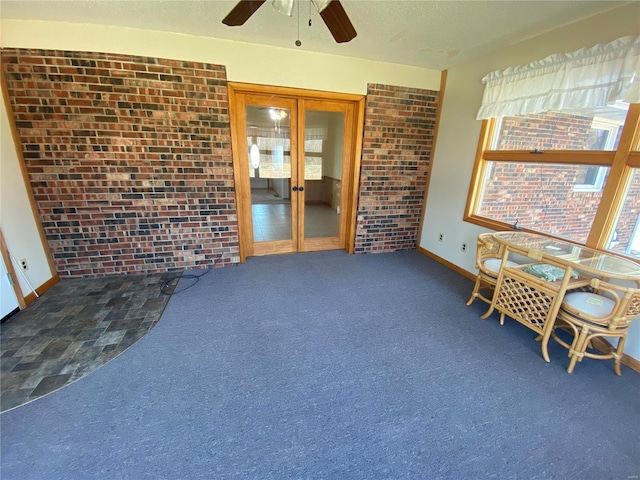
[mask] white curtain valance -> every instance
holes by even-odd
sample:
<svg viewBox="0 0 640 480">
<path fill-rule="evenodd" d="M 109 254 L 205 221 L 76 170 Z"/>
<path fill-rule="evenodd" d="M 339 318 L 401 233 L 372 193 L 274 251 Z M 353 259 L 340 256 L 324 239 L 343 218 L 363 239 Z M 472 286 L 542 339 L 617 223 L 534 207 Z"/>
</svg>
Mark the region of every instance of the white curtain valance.
<svg viewBox="0 0 640 480">
<path fill-rule="evenodd" d="M 482 104 L 477 115 L 477 119 L 519 115 L 549 111 L 571 110 L 575 111 L 604 106 L 619 100 L 631 103 L 640 103 L 640 36 L 626 36 L 607 44 L 601 44 L 569 53 L 555 54 L 526 65 L 511 67 L 503 71 L 495 71 L 485 76 L 482 80 L 485 86 Z"/>
</svg>

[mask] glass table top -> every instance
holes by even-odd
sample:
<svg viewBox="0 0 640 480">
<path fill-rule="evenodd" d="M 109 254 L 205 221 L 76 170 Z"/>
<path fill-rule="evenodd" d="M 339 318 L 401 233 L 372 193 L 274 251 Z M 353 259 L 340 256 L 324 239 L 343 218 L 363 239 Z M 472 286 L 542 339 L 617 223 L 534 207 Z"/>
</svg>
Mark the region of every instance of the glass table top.
<svg viewBox="0 0 640 480">
<path fill-rule="evenodd" d="M 636 280 L 640 280 L 640 264 L 628 259 L 604 251 L 598 250 L 533 233 L 518 231 L 495 232 L 494 236 L 497 241 L 516 249 L 525 254 L 535 252 L 563 261 L 576 269 L 594 273 Z"/>
</svg>

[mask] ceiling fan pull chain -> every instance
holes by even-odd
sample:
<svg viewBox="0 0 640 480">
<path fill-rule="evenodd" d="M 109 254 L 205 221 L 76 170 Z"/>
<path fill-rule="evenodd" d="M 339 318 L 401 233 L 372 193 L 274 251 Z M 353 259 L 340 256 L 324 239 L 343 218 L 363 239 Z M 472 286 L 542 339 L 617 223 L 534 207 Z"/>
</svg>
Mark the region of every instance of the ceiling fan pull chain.
<svg viewBox="0 0 640 480">
<path fill-rule="evenodd" d="M 300 40 L 300 3 L 298 0 L 297 5 L 297 12 L 298 16 L 297 21 L 297 33 L 298 31 L 297 39 L 294 44 L 298 47 L 300 47 L 302 43 Z"/>
</svg>

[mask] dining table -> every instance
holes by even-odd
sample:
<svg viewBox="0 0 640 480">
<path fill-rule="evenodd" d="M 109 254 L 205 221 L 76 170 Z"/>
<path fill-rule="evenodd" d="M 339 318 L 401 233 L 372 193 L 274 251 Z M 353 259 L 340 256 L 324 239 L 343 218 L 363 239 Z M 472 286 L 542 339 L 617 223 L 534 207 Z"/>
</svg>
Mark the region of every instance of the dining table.
<svg viewBox="0 0 640 480">
<path fill-rule="evenodd" d="M 539 334 L 536 339 L 541 341 L 542 356 L 549 363 L 548 342 L 554 327 L 556 317 L 566 292 L 589 288 L 593 277 L 610 281 L 633 282 L 636 287 L 640 286 L 640 264 L 632 260 L 608 251 L 590 248 L 582 245 L 535 233 L 520 231 L 502 231 L 493 234 L 494 239 L 501 246 L 502 256 L 496 284 L 490 308 L 481 318 L 488 318 L 496 309 L 500 314 L 500 324 L 504 323 L 505 315 L 517 321 Z"/>
</svg>

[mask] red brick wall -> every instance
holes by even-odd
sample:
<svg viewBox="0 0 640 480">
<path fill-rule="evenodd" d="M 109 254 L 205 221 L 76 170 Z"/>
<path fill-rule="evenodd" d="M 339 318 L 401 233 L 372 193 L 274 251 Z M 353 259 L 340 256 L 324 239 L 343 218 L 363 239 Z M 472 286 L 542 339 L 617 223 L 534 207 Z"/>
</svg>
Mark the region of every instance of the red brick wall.
<svg viewBox="0 0 640 480">
<path fill-rule="evenodd" d="M 601 198 L 602 192 L 582 192 L 573 190 L 578 170 L 576 166 L 562 165 L 549 165 L 514 163 L 498 163 L 495 167 L 488 185 L 489 189 L 483 197 L 483 207 L 478 212 L 483 216 L 501 220 L 512 225 L 517 219 L 519 226 L 556 235 L 579 242 L 585 242 Z"/>
<path fill-rule="evenodd" d="M 543 150 L 565 150 L 569 149 L 582 150 L 591 128 L 592 118 L 588 117 L 549 112 L 544 114 L 534 114 L 524 117 L 507 117 L 503 119 L 501 131 L 502 134 L 498 140 L 499 144 L 498 150 L 532 150 L 536 149 Z"/>
<path fill-rule="evenodd" d="M 229 265 L 239 261 L 237 218 L 233 179 L 225 67 L 193 62 L 100 53 L 38 50 L 4 49 L 2 55 L 10 101 L 30 181 L 58 273 L 61 277 L 158 272 L 179 269 Z"/>
<path fill-rule="evenodd" d="M 416 248 L 419 225 L 422 209 L 436 118 L 438 92 L 434 91 L 376 84 L 369 84 L 366 104 L 360 188 L 358 201 L 355 249 L 357 253 L 383 252 Z"/>
</svg>

